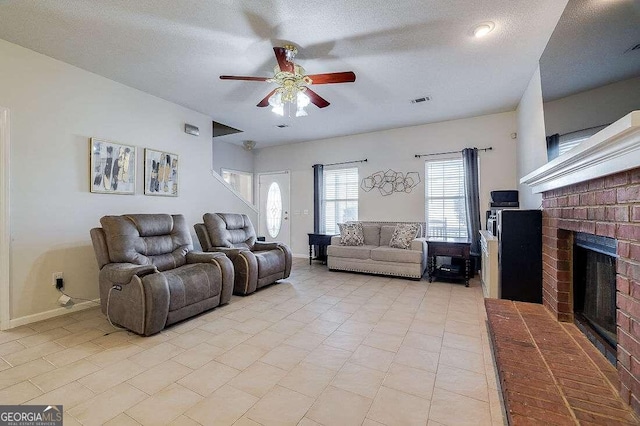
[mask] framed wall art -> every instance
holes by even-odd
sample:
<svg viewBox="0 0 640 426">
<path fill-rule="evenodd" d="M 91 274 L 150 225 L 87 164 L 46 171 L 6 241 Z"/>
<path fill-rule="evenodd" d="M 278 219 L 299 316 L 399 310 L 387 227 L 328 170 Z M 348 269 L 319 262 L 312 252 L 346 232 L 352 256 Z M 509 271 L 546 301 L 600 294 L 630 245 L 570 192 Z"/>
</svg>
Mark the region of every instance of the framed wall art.
<svg viewBox="0 0 640 426">
<path fill-rule="evenodd" d="M 171 153 L 158 151 L 147 148 L 145 150 L 145 170 L 144 191 L 145 195 L 170 196 L 178 196 L 178 174 L 179 168 L 178 155 Z"/>
<path fill-rule="evenodd" d="M 90 138 L 90 192 L 95 193 L 126 194 L 135 194 L 136 170 L 136 148 L 132 146 L 95 138 Z"/>
</svg>

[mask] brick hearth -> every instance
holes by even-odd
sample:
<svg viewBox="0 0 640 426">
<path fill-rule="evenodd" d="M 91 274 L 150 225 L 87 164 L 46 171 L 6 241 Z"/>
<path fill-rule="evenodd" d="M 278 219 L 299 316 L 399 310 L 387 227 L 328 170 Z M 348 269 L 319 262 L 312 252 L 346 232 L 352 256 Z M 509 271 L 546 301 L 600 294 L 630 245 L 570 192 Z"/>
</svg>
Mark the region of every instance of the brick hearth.
<svg viewBox="0 0 640 426">
<path fill-rule="evenodd" d="M 511 426 L 540 424 L 573 425 L 577 424 L 636 425 L 639 421 L 627 404 L 618 395 L 619 380 L 616 370 L 596 349 L 578 329 L 574 324 L 557 322 L 543 305 L 494 299 L 486 299 L 485 304 L 508 421 Z"/>
<path fill-rule="evenodd" d="M 573 321 L 572 276 L 571 272 L 573 241 L 573 232 L 583 232 L 617 239 L 617 325 L 617 368 L 621 383 L 620 396 L 640 414 L 640 168 L 548 191 L 543 193 L 543 303 L 559 321 Z"/>
</svg>

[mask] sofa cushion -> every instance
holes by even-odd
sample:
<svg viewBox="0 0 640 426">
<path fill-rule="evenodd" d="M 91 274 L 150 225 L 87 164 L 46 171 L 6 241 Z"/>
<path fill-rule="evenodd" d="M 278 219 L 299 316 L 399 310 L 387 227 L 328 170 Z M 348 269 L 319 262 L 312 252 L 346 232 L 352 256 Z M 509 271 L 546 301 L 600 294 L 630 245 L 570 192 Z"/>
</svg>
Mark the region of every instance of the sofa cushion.
<svg viewBox="0 0 640 426">
<path fill-rule="evenodd" d="M 380 225 L 376 224 L 362 224 L 364 239 L 364 245 L 372 245 L 376 246 L 380 245 Z"/>
<path fill-rule="evenodd" d="M 371 260 L 404 263 L 422 263 L 422 252 L 414 250 L 409 250 L 387 247 L 379 247 L 371 250 Z"/>
<path fill-rule="evenodd" d="M 354 246 L 330 245 L 327 249 L 327 254 L 330 256 L 345 258 L 368 259 L 370 258 L 370 254 L 372 249 L 377 248 L 377 246 L 367 246 L 369 245 Z"/>
<path fill-rule="evenodd" d="M 188 264 L 175 269 L 170 270 L 163 273 L 167 281 L 169 289 L 169 311 L 173 311 L 209 298 L 214 297 L 220 294 L 222 279 L 220 270 L 214 263 L 199 263 L 197 264 Z"/>
<path fill-rule="evenodd" d="M 379 246 L 389 246 L 392 237 L 395 230 L 395 224 L 393 225 L 382 225 L 380 229 L 380 239 Z"/>
<path fill-rule="evenodd" d="M 419 224 L 397 224 L 389 244 L 390 247 L 395 248 L 403 249 L 407 249 L 411 246 L 411 241 L 415 238 L 419 230 Z"/>
<path fill-rule="evenodd" d="M 339 223 L 338 225 L 340 230 L 341 238 L 341 244 L 347 246 L 360 246 L 364 245 L 364 237 L 362 224 L 358 222 L 353 222 L 349 223 Z"/>
</svg>

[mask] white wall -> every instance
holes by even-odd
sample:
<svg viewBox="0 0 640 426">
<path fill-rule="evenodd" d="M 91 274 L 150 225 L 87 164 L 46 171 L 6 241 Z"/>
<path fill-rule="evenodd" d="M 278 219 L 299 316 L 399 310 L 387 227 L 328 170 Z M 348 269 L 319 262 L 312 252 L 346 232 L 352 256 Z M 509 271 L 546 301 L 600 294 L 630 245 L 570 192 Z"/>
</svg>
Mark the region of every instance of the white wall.
<svg viewBox="0 0 640 426">
<path fill-rule="evenodd" d="M 480 170 L 481 208 L 483 212 L 488 207 L 490 190 L 516 189 L 516 144 L 510 135 L 516 131 L 516 117 L 514 112 L 465 119 L 308 142 L 258 149 L 255 155 L 255 173 L 289 169 L 291 173 L 291 243 L 293 253 L 303 254 L 308 252 L 308 239 L 306 234 L 313 231 L 313 180 L 312 165 L 316 163 L 326 164 L 367 158 L 369 162 L 359 164 L 359 180 L 377 171 L 395 170 L 403 172 L 416 171 L 420 173 L 422 182 L 411 194 L 398 193 L 384 197 L 375 189 L 370 192 L 359 191 L 359 216 L 360 220 L 424 221 L 424 159 L 416 159 L 413 155 L 449 151 L 457 151 L 467 147 L 482 148 L 492 146 L 494 151 L 480 153 Z M 305 209 L 309 211 L 309 215 L 301 214 Z"/>
<path fill-rule="evenodd" d="M 556 100 L 544 103 L 544 119 L 546 127 L 546 134 L 551 135 L 556 133 L 563 134 L 611 123 L 616 121 L 632 111 L 640 109 L 640 76 L 611 84 Z"/>
<path fill-rule="evenodd" d="M 213 139 L 213 154 L 212 152 L 213 169 L 220 175 L 222 168 L 251 173 L 254 171 L 254 151 L 248 151 L 237 145 L 219 140 L 220 137 Z"/>
<path fill-rule="evenodd" d="M 529 173 L 547 163 L 545 131 L 540 72 L 538 66 L 522 97 L 516 112 L 518 129 L 517 158 L 517 172 L 518 180 Z M 540 209 L 542 202 L 542 194 L 533 194 L 530 188 L 526 185 L 519 185 L 520 207 L 524 209 Z"/>
<path fill-rule="evenodd" d="M 97 266 L 89 236 L 89 229 L 98 225 L 100 216 L 110 214 L 139 213 L 184 213 L 190 225 L 200 221 L 203 213 L 222 210 L 247 213 L 257 223 L 256 214 L 211 176 L 211 119 L 206 116 L 7 42 L 0 40 L 0 104 L 11 109 L 11 318 L 16 319 L 54 309 L 59 295 L 51 285 L 53 271 L 64 271 L 65 289 L 69 294 L 88 299 L 98 298 Z M 89 193 L 89 137 L 97 137 L 138 146 L 137 194 L 132 196 Z M 176 198 L 143 196 L 143 151 L 145 147 L 177 153 L 180 157 L 180 196 Z M 185 122 L 198 126 L 202 132 L 200 138 L 185 134 L 182 129 Z"/>
</svg>

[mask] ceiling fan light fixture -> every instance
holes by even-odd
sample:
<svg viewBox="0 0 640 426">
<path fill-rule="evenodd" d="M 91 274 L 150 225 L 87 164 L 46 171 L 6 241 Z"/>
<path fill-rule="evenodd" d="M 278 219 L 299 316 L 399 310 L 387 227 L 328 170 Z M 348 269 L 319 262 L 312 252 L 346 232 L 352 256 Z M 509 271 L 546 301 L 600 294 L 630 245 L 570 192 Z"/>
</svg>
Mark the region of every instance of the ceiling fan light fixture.
<svg viewBox="0 0 640 426">
<path fill-rule="evenodd" d="M 297 48 L 293 45 L 289 44 L 282 46 L 285 50 L 285 54 L 286 60 L 293 63 L 294 58 L 297 53 Z"/>
<path fill-rule="evenodd" d="M 298 111 L 297 116 L 307 115 L 303 108 L 312 103 L 319 108 L 324 108 L 330 105 L 328 101 L 307 86 L 314 84 L 355 83 L 356 77 L 354 71 L 327 73 L 308 75 L 303 67 L 293 61 L 297 52 L 297 48 L 291 44 L 280 47 L 272 47 L 278 64 L 274 67 L 274 74 L 272 78 L 264 77 L 223 75 L 219 77 L 224 80 L 258 81 L 270 83 L 274 83 L 278 86 L 264 97 L 256 106 L 261 108 L 271 106 L 274 113 L 283 116 L 286 108 L 287 115 L 291 117 L 294 109 Z"/>
<path fill-rule="evenodd" d="M 310 99 L 307 95 L 302 92 L 304 91 L 299 91 L 296 97 L 296 99 L 298 108 L 303 108 L 309 105 L 310 103 Z"/>
<path fill-rule="evenodd" d="M 487 35 L 491 32 L 492 32 L 496 25 L 492 22 L 488 21 L 489 22 L 485 22 L 478 25 L 473 29 L 473 33 L 476 38 L 481 38 Z"/>
<path fill-rule="evenodd" d="M 284 105 L 282 104 L 278 105 L 274 105 L 272 108 L 272 112 L 280 116 L 284 116 Z"/>
<path fill-rule="evenodd" d="M 276 91 L 269 99 L 269 104 L 272 108 L 272 112 L 280 116 L 284 116 L 284 105 L 282 101 L 282 94 L 280 91 Z"/>
<path fill-rule="evenodd" d="M 245 151 L 250 151 L 254 149 L 256 145 L 256 142 L 252 140 L 247 140 L 243 141 L 243 149 L 247 150 Z"/>
<path fill-rule="evenodd" d="M 273 107 L 282 105 L 282 95 L 280 91 L 276 91 L 268 100 L 269 104 Z"/>
<path fill-rule="evenodd" d="M 297 93 L 296 98 L 297 111 L 296 112 L 296 117 L 301 117 L 308 116 L 308 114 L 305 110 L 304 108 L 310 104 L 310 99 L 302 90 Z"/>
</svg>

